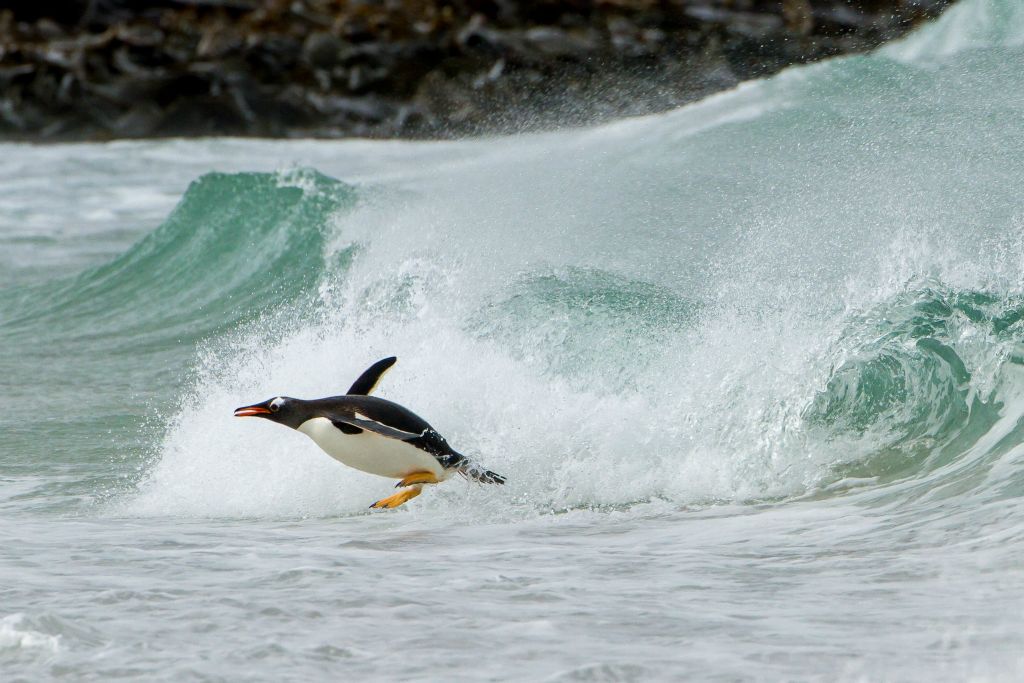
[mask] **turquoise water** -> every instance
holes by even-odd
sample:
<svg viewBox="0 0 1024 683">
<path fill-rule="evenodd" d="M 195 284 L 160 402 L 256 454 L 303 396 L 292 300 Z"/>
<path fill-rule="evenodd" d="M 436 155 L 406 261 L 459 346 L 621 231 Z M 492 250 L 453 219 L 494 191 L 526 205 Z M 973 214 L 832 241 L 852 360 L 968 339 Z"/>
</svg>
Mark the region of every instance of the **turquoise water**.
<svg viewBox="0 0 1024 683">
<path fill-rule="evenodd" d="M 584 130 L 450 143 L 199 140 L 46 146 L 0 145 L 0 379 L 0 662 L 5 680 L 304 680 L 346 677 L 376 680 L 1018 680 L 1024 672 L 1024 343 L 1024 4 L 968 0 L 916 34 L 876 53 L 794 69 L 676 111 Z M 372 361 L 394 353 L 400 359 L 378 391 L 428 418 L 456 447 L 510 478 L 501 489 L 452 480 L 393 512 L 367 511 L 394 483 L 341 467 L 300 435 L 272 424 L 232 419 L 233 408 L 282 393 L 309 398 L 340 393 Z"/>
</svg>

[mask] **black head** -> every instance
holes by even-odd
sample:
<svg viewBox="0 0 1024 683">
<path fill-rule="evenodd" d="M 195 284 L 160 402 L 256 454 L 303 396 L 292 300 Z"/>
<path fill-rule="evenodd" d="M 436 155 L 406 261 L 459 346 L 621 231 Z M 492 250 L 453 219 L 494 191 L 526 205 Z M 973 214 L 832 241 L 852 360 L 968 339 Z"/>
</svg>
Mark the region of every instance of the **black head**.
<svg viewBox="0 0 1024 683">
<path fill-rule="evenodd" d="M 279 396 L 260 403 L 239 408 L 234 411 L 234 417 L 247 417 L 252 416 L 264 418 L 296 429 L 310 417 L 310 412 L 304 400 Z"/>
</svg>

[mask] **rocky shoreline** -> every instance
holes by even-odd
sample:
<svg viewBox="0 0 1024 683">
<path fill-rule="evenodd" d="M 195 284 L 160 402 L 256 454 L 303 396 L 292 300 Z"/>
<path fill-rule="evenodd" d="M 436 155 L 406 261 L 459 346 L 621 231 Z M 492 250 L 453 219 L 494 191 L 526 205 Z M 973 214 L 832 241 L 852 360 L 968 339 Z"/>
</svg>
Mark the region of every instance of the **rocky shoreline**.
<svg viewBox="0 0 1024 683">
<path fill-rule="evenodd" d="M 562 2 L 338 0 L 67 0 L 58 12 L 44 3 L 15 0 L 0 10 L 0 139 L 54 141 L 200 135 L 442 138 L 591 122 L 669 109 L 750 78 L 771 74 L 789 65 L 870 49 L 941 13 L 947 0 L 878 0 L 854 3 L 837 0 L 620 0 Z"/>
</svg>

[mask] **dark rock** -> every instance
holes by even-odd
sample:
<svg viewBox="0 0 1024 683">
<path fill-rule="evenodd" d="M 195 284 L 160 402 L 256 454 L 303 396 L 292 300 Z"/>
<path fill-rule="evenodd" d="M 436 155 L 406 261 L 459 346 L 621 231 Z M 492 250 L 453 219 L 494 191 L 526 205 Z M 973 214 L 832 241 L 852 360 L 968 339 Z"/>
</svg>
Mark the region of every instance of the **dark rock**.
<svg viewBox="0 0 1024 683">
<path fill-rule="evenodd" d="M 34 56 L 38 62 L 66 70 L 72 70 L 81 68 L 84 55 L 82 49 L 73 45 L 57 44 L 53 44 L 55 45 L 38 48 Z"/>
<path fill-rule="evenodd" d="M 495 83 L 502 75 L 504 71 L 506 63 L 504 59 L 498 59 L 487 71 L 480 74 L 475 77 L 472 82 L 474 89 L 480 89 L 485 87 L 489 84 Z"/>
<path fill-rule="evenodd" d="M 813 19 L 820 24 L 833 25 L 843 30 L 862 30 L 870 28 L 873 19 L 869 16 L 858 12 L 846 5 L 831 5 L 813 8 Z"/>
<path fill-rule="evenodd" d="M 374 40 L 375 36 L 368 21 L 364 17 L 356 15 L 356 16 L 347 17 L 340 25 L 341 34 L 347 41 L 355 43 Z"/>
<path fill-rule="evenodd" d="M 134 60 L 131 50 L 128 46 L 120 46 L 114 50 L 111 59 L 111 65 L 118 71 L 125 74 L 136 74 L 143 73 L 148 70 L 146 66 L 138 63 Z"/>
<path fill-rule="evenodd" d="M 222 59 L 230 55 L 239 53 L 244 49 L 245 39 L 239 32 L 228 26 L 218 24 L 207 28 L 202 34 L 194 49 L 194 54 L 188 54 L 189 46 L 178 45 L 177 54 L 173 55 L 174 61 L 187 61 L 191 58 L 198 58 L 206 60 Z"/>
<path fill-rule="evenodd" d="M 11 98 L 9 93 L 2 99 L 0 99 L 0 122 L 6 125 L 0 125 L 0 130 L 7 128 L 17 132 L 27 131 L 29 128 L 27 117 L 32 116 L 33 105 L 29 104 L 25 105 L 18 101 L 21 98 Z"/>
<path fill-rule="evenodd" d="M 618 54 L 628 57 L 643 57 L 656 55 L 663 50 L 663 44 L 667 37 L 664 31 L 654 28 L 640 28 L 624 17 L 613 17 L 608 20 L 608 31 L 613 48 Z"/>
<path fill-rule="evenodd" d="M 362 93 L 367 91 L 372 87 L 385 81 L 388 76 L 388 72 L 386 68 L 380 67 L 373 67 L 361 65 L 357 65 L 348 70 L 348 90 L 353 93 Z"/>
<path fill-rule="evenodd" d="M 302 51 L 303 59 L 314 68 L 328 70 L 341 63 L 341 54 L 345 44 L 338 36 L 325 32 L 316 32 L 307 37 L 303 45 Z"/>
<path fill-rule="evenodd" d="M 395 106 L 379 98 L 365 97 L 359 97 L 321 96 L 311 95 L 310 100 L 319 112 L 329 117 L 333 120 L 340 118 L 354 119 L 371 122 L 379 122 L 395 117 Z"/>
<path fill-rule="evenodd" d="M 814 26 L 813 11 L 811 6 L 809 0 L 782 0 L 782 15 L 785 26 L 788 31 L 793 34 L 803 36 L 809 35 Z"/>
<path fill-rule="evenodd" d="M 21 64 L 14 66 L 4 67 L 0 67 L 0 85 L 7 85 L 20 77 L 35 73 L 37 68 L 35 64 Z"/>
<path fill-rule="evenodd" d="M 440 70 L 433 70 L 422 79 L 413 103 L 439 122 L 439 127 L 462 124 L 477 116 L 477 100 L 473 93 L 472 86 L 468 87 L 457 79 L 450 78 Z"/>
<path fill-rule="evenodd" d="M 132 108 L 113 123 L 111 132 L 116 136 L 133 138 L 153 136 L 160 127 L 164 114 L 160 107 L 151 102 L 144 102 L 137 106 Z"/>
<path fill-rule="evenodd" d="M 86 91 L 101 98 L 107 102 L 116 104 L 126 109 L 133 108 L 134 103 L 167 101 L 166 93 L 173 90 L 176 82 L 174 78 L 168 74 L 141 72 L 103 83 L 86 82 L 82 86 Z"/>
<path fill-rule="evenodd" d="M 436 120 L 431 117 L 420 107 L 416 105 L 405 105 L 400 107 L 398 112 L 394 119 L 394 130 L 399 133 L 410 134 L 424 133 L 436 125 Z"/>
<path fill-rule="evenodd" d="M 482 14 L 475 14 L 467 24 L 455 34 L 455 42 L 460 48 L 472 52 L 484 54 L 494 57 L 506 57 L 516 53 L 526 52 L 522 39 L 500 30 L 488 26 Z"/>
<path fill-rule="evenodd" d="M 777 15 L 748 12 L 732 11 L 716 7 L 704 6 L 688 7 L 686 13 L 690 16 L 705 22 L 724 26 L 727 32 L 761 40 L 767 39 L 783 31 L 783 19 Z"/>
<path fill-rule="evenodd" d="M 245 59 L 255 78 L 264 82 L 287 82 L 298 63 L 300 58 L 301 46 L 297 40 L 286 36 L 270 36 L 258 41 L 252 41 L 245 48 Z"/>
<path fill-rule="evenodd" d="M 233 130 L 244 129 L 247 120 L 239 112 L 235 102 L 228 96 L 223 94 L 218 96 L 207 95 L 176 99 L 164 110 L 164 114 L 153 130 L 153 134 L 162 136 L 207 135 L 224 134 Z"/>
<path fill-rule="evenodd" d="M 881 0 L 852 4 L 845 0 L 619 0 L 519 3 L 508 0 L 403 3 L 390 0 L 72 0 L 60 4 L 10 0 L 0 12 L 0 136 L 70 139 L 180 134 L 446 136 L 581 123 L 671 108 L 752 77 L 767 75 L 791 64 L 870 48 L 939 13 L 947 0 Z"/>
<path fill-rule="evenodd" d="M 159 45 L 165 40 L 165 34 L 158 27 L 140 23 L 134 23 L 132 24 L 121 25 L 116 27 L 116 35 L 119 40 L 128 45 L 136 47 L 154 47 Z"/>
<path fill-rule="evenodd" d="M 46 18 L 41 18 L 35 25 L 35 30 L 40 39 L 49 41 L 63 39 L 66 35 L 59 25 L 50 19 Z"/>
<path fill-rule="evenodd" d="M 599 39 L 592 33 L 588 31 L 566 31 L 559 28 L 548 26 L 541 26 L 527 29 L 523 35 L 528 44 L 545 56 L 558 58 L 583 59 L 597 51 L 600 44 Z"/>
</svg>

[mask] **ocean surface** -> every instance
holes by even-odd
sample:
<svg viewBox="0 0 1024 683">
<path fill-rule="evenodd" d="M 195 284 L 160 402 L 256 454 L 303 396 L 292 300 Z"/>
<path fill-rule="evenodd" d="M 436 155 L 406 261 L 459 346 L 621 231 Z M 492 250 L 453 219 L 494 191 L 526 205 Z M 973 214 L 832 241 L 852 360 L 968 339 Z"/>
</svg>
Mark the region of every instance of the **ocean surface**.
<svg viewBox="0 0 1024 683">
<path fill-rule="evenodd" d="M 874 53 L 795 68 L 669 113 L 580 130 L 452 143 L 174 140 L 47 146 L 0 144 L 0 680 L 195 681 L 417 680 L 422 681 L 1018 681 L 1024 676 L 1024 5 L 1020 0 L 964 0 L 931 25 Z M 457 448 L 509 478 L 504 488 L 452 480 L 394 511 L 368 511 L 395 483 L 340 466 L 302 435 L 266 421 L 233 419 L 232 409 L 281 394 L 309 398 L 342 393 L 368 364 L 392 353 L 400 358 L 377 392 L 422 414 Z"/>
</svg>

